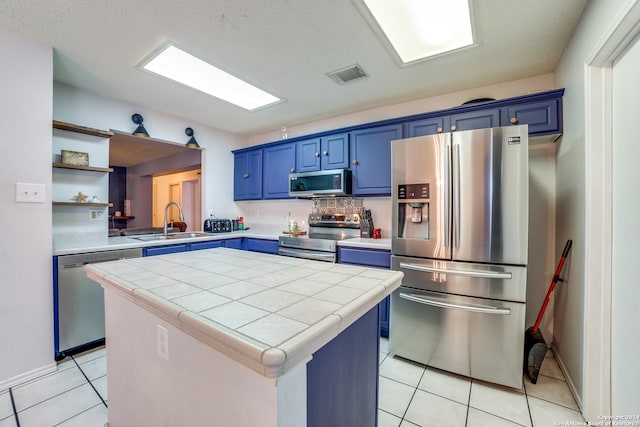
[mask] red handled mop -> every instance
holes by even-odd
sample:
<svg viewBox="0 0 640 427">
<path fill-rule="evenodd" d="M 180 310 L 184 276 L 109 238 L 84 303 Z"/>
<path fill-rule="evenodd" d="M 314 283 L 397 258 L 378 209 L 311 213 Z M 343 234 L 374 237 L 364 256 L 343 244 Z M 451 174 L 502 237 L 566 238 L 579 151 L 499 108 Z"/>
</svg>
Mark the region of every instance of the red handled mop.
<svg viewBox="0 0 640 427">
<path fill-rule="evenodd" d="M 545 299 L 541 308 L 534 326 L 526 330 L 525 335 L 524 362 L 524 371 L 528 376 L 532 383 L 536 384 L 542 362 L 544 359 L 548 348 L 543 336 L 539 328 L 543 316 L 555 287 L 560 275 L 572 245 L 572 240 L 568 240 L 565 246 Z"/>
</svg>

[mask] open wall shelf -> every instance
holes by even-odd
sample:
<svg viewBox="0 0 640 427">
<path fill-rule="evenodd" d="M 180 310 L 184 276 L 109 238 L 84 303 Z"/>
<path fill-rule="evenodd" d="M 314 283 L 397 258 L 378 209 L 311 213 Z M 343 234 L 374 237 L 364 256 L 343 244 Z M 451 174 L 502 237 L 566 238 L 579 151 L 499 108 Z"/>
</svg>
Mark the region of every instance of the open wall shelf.
<svg viewBox="0 0 640 427">
<path fill-rule="evenodd" d="M 111 203 L 98 203 L 88 202 L 84 203 L 80 202 L 58 202 L 54 201 L 53 200 L 52 205 L 57 206 L 77 206 L 98 207 L 111 207 L 114 205 Z"/>
<path fill-rule="evenodd" d="M 59 163 L 55 163 L 55 162 L 52 164 L 54 168 L 67 169 L 82 170 L 86 171 L 105 172 L 109 173 L 113 172 L 113 168 L 108 168 L 96 167 L 86 166 L 74 165 Z"/>
</svg>

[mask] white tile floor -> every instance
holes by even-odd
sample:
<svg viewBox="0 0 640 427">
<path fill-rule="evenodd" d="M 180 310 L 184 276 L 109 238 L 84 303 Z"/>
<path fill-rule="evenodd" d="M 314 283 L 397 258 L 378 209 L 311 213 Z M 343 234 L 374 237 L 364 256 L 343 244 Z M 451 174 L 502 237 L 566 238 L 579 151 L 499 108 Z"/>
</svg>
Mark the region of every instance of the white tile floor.
<svg viewBox="0 0 640 427">
<path fill-rule="evenodd" d="M 552 353 L 548 352 L 536 384 L 531 383 L 526 376 L 524 389 L 520 391 L 503 387 L 434 369 L 402 359 L 388 353 L 388 340 L 382 338 L 380 356 L 379 427 L 429 427 L 434 426 L 473 427 L 488 426 L 495 427 L 519 426 L 542 427 L 558 425 L 565 422 L 584 422 L 573 397 Z"/>
<path fill-rule="evenodd" d="M 379 427 L 484 426 L 519 426 L 546 427 L 569 421 L 584 422 L 557 363 L 549 351 L 536 385 L 525 379 L 525 388 L 521 391 L 505 388 L 430 368 L 395 357 L 387 352 L 388 341 L 382 338 L 380 360 Z M 75 357 L 75 362 L 69 358 L 60 363 L 58 371 L 39 379 L 16 387 L 11 390 L 21 427 L 103 427 L 107 420 L 106 351 L 102 348 Z M 0 393 L 0 427 L 17 427 L 9 391 Z"/>
</svg>

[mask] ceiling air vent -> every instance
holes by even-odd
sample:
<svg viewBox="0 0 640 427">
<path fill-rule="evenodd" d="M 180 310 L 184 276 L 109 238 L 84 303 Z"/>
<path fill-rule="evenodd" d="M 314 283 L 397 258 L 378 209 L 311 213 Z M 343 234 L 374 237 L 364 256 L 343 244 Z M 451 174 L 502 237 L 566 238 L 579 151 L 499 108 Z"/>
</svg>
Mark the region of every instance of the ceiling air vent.
<svg viewBox="0 0 640 427">
<path fill-rule="evenodd" d="M 368 75 L 361 66 L 355 64 L 344 68 L 327 73 L 327 75 L 337 83 L 341 85 L 347 83 L 351 82 L 368 77 Z"/>
</svg>

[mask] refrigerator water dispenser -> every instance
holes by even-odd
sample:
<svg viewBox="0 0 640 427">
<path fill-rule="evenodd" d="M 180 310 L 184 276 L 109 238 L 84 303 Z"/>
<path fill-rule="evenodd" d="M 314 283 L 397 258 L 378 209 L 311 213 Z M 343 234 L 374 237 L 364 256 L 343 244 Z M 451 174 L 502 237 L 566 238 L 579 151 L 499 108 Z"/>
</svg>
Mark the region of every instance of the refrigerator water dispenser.
<svg viewBox="0 0 640 427">
<path fill-rule="evenodd" d="M 429 213 L 430 206 L 429 195 L 429 183 L 423 183 L 421 184 L 405 184 L 398 186 L 398 193 L 399 195 L 396 209 L 398 209 L 398 226 L 399 238 L 408 239 L 419 239 L 428 240 L 430 228 L 429 221 L 430 216 Z"/>
</svg>

